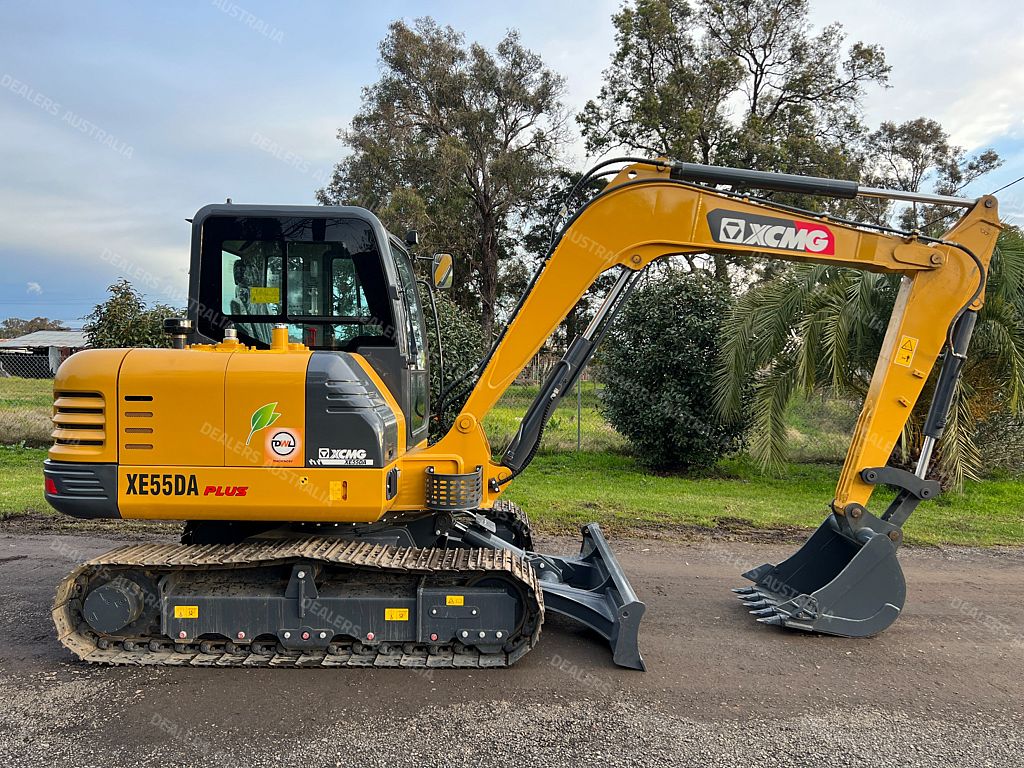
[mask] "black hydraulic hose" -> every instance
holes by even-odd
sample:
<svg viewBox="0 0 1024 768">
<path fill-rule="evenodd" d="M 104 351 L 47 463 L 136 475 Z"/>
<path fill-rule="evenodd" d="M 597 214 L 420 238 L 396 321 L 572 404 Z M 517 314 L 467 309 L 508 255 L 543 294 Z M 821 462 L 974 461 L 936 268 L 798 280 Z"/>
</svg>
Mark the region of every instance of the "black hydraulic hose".
<svg viewBox="0 0 1024 768">
<path fill-rule="evenodd" d="M 969 248 L 958 243 L 929 238 L 921 238 L 931 242 L 957 248 L 966 253 L 975 263 L 979 271 L 979 283 L 972 296 L 956 313 L 947 330 L 947 344 L 951 354 L 955 357 L 962 359 L 966 358 L 966 345 L 970 338 L 962 345 L 963 349 L 959 352 L 956 348 L 956 338 L 955 330 L 958 323 L 980 297 L 987 283 L 987 272 L 980 258 Z"/>
<path fill-rule="evenodd" d="M 657 167 L 668 168 L 672 167 L 672 163 L 654 159 L 625 156 L 605 160 L 590 168 L 570 189 L 563 200 L 562 206 L 567 210 L 569 204 L 582 190 L 589 182 L 602 176 L 617 173 L 622 169 L 615 169 L 598 174 L 600 170 L 614 164 L 625 163 L 650 165 Z"/>
<path fill-rule="evenodd" d="M 573 186 L 564 199 L 563 206 L 570 202 L 588 182 L 599 175 L 597 172 L 610 165 L 621 163 L 634 163 L 650 165 L 657 167 L 670 167 L 671 163 L 647 158 L 631 157 L 619 157 L 602 161 L 588 170 Z M 513 318 L 518 314 L 537 281 L 543 269 L 568 226 L 592 203 L 601 196 L 600 194 L 583 205 L 559 231 L 557 236 L 553 238 L 544 257 L 533 274 L 529 283 L 517 303 L 512 313 Z M 439 394 L 439 407 L 447 402 L 455 388 L 472 375 L 483 370 L 492 358 L 497 348 L 503 340 L 507 329 L 507 325 L 493 341 L 487 352 L 477 364 L 466 371 Z"/>
<path fill-rule="evenodd" d="M 499 487 L 506 484 L 519 476 L 532 461 L 538 451 L 542 441 L 543 435 L 553 410 L 561 398 L 550 398 L 547 403 L 544 410 L 538 434 L 525 459 L 518 469 L 512 469 L 508 476 L 495 481 Z M 559 361 L 558 366 L 560 368 L 564 367 L 567 369 L 570 367 L 568 362 L 564 359 Z"/>
<path fill-rule="evenodd" d="M 751 200 L 784 210 L 815 218 L 824 218 L 830 221 L 856 228 L 870 229 L 897 236 L 956 248 L 964 252 L 972 259 L 979 269 L 979 282 L 972 296 L 957 312 L 947 328 L 947 343 L 955 357 L 965 354 L 955 349 L 954 328 L 957 322 L 980 297 L 987 282 L 987 272 L 980 258 L 968 247 L 959 243 L 931 237 L 868 222 L 860 222 L 798 207 L 779 203 L 766 199 L 726 190 L 711 189 L 704 185 L 686 182 L 676 179 L 639 179 L 622 185 L 615 189 L 643 183 L 673 183 L 702 190 L 707 189 L 714 193 L 742 200 Z"/>
<path fill-rule="evenodd" d="M 506 459 L 502 462 L 512 470 L 509 476 L 497 481 L 498 486 L 504 485 L 522 473 L 534 458 L 542 443 L 542 438 L 553 411 L 564 396 L 574 385 L 611 327 L 615 319 L 636 286 L 637 279 L 630 279 L 620 294 L 613 299 L 614 303 L 592 339 L 588 339 L 583 335 L 577 337 L 558 364 L 558 369 L 550 374 L 538 393 L 538 398 L 546 398 L 537 430 L 525 459 L 514 462 L 514 466 L 509 466 L 509 450 L 519 450 L 519 441 L 525 434 L 524 429 L 532 419 L 532 411 L 536 404 L 536 400 L 521 423 L 520 431 L 505 452 Z"/>
<path fill-rule="evenodd" d="M 798 207 L 778 203 L 770 200 L 728 190 L 711 189 L 705 185 L 687 182 L 677 179 L 638 179 L 624 183 L 616 187 L 612 192 L 631 186 L 655 183 L 675 184 L 743 200 L 750 200 L 783 210 L 814 218 L 824 218 L 830 221 L 856 228 L 869 229 L 906 238 L 957 248 L 967 254 L 975 263 L 980 271 L 978 284 L 971 298 L 956 313 L 947 330 L 947 341 L 953 354 L 959 357 L 962 353 L 955 349 L 953 334 L 956 323 L 980 297 L 987 282 L 987 273 L 981 260 L 971 249 L 959 243 L 930 237 L 869 222 L 860 222 Z M 552 244 L 551 253 L 567 230 L 586 209 L 603 195 L 599 195 L 582 206 L 565 224 L 559 234 L 556 242 Z M 639 161 L 649 163 L 654 161 Z"/>
<path fill-rule="evenodd" d="M 840 199 L 851 199 L 857 197 L 859 186 L 857 182 L 818 177 L 718 166 L 679 162 L 672 164 L 671 178 L 716 184 L 741 185 L 751 186 L 755 188 L 802 194 L 822 195 Z"/>
<path fill-rule="evenodd" d="M 551 226 L 551 231 L 549 239 L 549 248 L 554 244 L 560 222 L 569 214 L 569 206 L 574 197 L 578 195 L 579 191 L 565 195 L 567 196 L 563 199 L 560 214 L 554 217 Z M 619 173 L 621 169 L 613 169 L 595 173 L 588 176 L 588 183 L 605 177 L 615 175 Z"/>
</svg>

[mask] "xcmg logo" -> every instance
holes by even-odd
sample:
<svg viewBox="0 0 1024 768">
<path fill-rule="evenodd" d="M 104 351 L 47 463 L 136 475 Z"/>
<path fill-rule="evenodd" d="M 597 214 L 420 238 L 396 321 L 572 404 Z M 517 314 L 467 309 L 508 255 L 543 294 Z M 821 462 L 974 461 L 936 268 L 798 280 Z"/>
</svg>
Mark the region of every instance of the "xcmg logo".
<svg viewBox="0 0 1024 768">
<path fill-rule="evenodd" d="M 814 254 L 833 255 L 835 251 L 835 240 L 833 232 L 822 223 L 783 219 L 716 209 L 707 214 L 708 223 L 712 238 L 717 242 L 748 246 L 754 249 L 800 251 Z"/>
<path fill-rule="evenodd" d="M 373 466 L 374 460 L 369 458 L 365 449 L 341 449 L 322 447 L 318 449 L 317 458 L 308 460 L 309 466 Z"/>
</svg>

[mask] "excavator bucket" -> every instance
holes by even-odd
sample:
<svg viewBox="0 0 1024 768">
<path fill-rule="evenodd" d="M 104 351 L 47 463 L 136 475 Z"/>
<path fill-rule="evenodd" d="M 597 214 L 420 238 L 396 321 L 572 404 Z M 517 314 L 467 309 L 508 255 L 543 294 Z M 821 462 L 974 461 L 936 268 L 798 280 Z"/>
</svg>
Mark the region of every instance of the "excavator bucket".
<svg viewBox="0 0 1024 768">
<path fill-rule="evenodd" d="M 882 632 L 898 618 L 906 599 L 905 579 L 896 555 L 896 547 L 887 535 L 863 528 L 852 538 L 841 530 L 833 515 L 829 517 L 794 555 L 777 565 L 765 564 L 743 574 L 754 586 L 733 589 L 759 623 L 847 637 L 866 637 Z"/>
</svg>

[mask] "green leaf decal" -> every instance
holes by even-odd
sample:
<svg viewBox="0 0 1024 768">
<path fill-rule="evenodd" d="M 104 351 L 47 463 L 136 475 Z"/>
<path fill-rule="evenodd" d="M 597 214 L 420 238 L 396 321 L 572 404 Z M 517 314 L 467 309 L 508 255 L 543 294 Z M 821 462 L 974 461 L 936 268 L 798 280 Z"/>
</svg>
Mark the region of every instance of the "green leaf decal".
<svg viewBox="0 0 1024 768">
<path fill-rule="evenodd" d="M 270 426 L 277 421 L 281 414 L 274 411 L 278 403 L 274 402 L 265 405 L 254 411 L 251 417 L 251 429 L 245 444 L 249 444 L 254 433 Z"/>
</svg>

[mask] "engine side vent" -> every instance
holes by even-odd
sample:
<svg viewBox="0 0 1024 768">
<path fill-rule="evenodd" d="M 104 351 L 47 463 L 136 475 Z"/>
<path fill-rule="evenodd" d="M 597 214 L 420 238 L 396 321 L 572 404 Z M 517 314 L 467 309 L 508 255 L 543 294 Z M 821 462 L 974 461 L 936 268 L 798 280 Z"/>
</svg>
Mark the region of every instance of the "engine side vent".
<svg viewBox="0 0 1024 768">
<path fill-rule="evenodd" d="M 54 403 L 54 413 L 52 420 L 55 426 L 51 434 L 56 445 L 103 447 L 105 439 L 105 406 L 102 393 L 91 392 L 58 391 Z"/>
<path fill-rule="evenodd" d="M 126 435 L 131 435 L 131 437 L 126 437 L 123 446 L 124 450 L 151 450 L 155 447 L 151 441 L 154 430 L 151 425 L 153 422 L 154 412 L 150 410 L 125 410 L 123 414 L 125 421 L 123 430 Z M 123 398 L 125 402 L 134 404 L 151 403 L 154 399 L 152 395 L 139 395 L 125 395 Z M 126 407 L 143 408 L 148 407 L 143 405 L 126 406 Z"/>
</svg>

